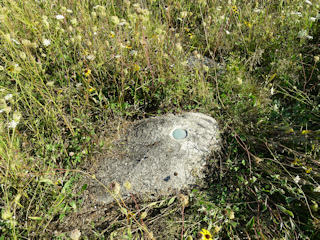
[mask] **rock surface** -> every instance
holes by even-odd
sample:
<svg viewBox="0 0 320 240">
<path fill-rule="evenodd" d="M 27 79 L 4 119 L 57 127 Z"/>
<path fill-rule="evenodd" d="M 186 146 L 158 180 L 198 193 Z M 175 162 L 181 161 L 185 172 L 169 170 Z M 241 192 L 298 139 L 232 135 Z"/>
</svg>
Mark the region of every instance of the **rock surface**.
<svg viewBox="0 0 320 240">
<path fill-rule="evenodd" d="M 218 126 L 216 121 L 212 118 L 203 114 L 197 113 L 184 113 L 186 114 L 176 115 L 171 114 L 166 116 L 154 117 L 138 121 L 127 129 L 127 133 L 114 145 L 110 156 L 101 159 L 98 169 L 95 175 L 96 179 L 100 181 L 92 180 L 90 188 L 93 197 L 97 202 L 108 203 L 115 200 L 108 191 L 102 184 L 109 188 L 111 183 L 115 181 L 120 184 L 121 188 L 120 194 L 124 198 L 129 196 L 129 191 L 122 185 L 128 181 L 132 187 L 131 191 L 135 194 L 150 194 L 154 195 L 169 194 L 175 191 L 183 189 L 195 183 L 199 178 L 204 177 L 202 171 L 206 163 L 206 159 L 213 153 L 211 152 L 220 150 L 220 143 Z"/>
</svg>

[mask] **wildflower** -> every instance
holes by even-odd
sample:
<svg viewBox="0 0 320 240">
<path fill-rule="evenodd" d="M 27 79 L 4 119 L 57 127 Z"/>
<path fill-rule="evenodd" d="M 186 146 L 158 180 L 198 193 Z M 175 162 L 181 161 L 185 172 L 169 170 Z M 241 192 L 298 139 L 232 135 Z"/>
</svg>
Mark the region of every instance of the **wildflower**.
<svg viewBox="0 0 320 240">
<path fill-rule="evenodd" d="M 8 128 L 16 128 L 16 126 L 17 126 L 19 122 L 15 122 L 13 119 L 12 121 L 8 123 Z"/>
<path fill-rule="evenodd" d="M 113 23 L 114 25 L 118 25 L 120 22 L 119 18 L 116 16 L 111 16 L 110 20 L 112 24 Z"/>
<path fill-rule="evenodd" d="M 202 236 L 202 240 L 212 240 L 212 236 L 208 230 L 204 229 L 201 229 L 203 230 L 199 233 L 201 233 L 203 237 Z"/>
<path fill-rule="evenodd" d="M 78 240 L 80 238 L 81 234 L 80 230 L 76 229 L 75 229 L 71 231 L 69 235 L 72 240 Z"/>
<path fill-rule="evenodd" d="M 316 18 L 314 17 L 310 17 L 310 20 L 313 22 L 317 21 L 316 20 Z"/>
<path fill-rule="evenodd" d="M 69 156 L 71 157 L 74 156 L 74 152 L 69 152 Z"/>
<path fill-rule="evenodd" d="M 29 40 L 25 39 L 23 39 L 22 42 L 22 44 L 26 46 L 30 46 L 31 44 L 31 42 Z"/>
<path fill-rule="evenodd" d="M 96 57 L 93 55 L 88 55 L 85 57 L 89 60 L 95 60 Z"/>
<path fill-rule="evenodd" d="M 109 184 L 109 188 L 110 192 L 114 194 L 118 194 L 120 193 L 121 187 L 116 181 L 114 181 Z"/>
<path fill-rule="evenodd" d="M 112 30 L 109 35 L 111 37 L 115 37 L 115 34 Z"/>
<path fill-rule="evenodd" d="M 132 56 L 136 57 L 138 53 L 139 52 L 135 50 L 131 50 L 130 53 Z"/>
<path fill-rule="evenodd" d="M 140 70 L 140 66 L 136 64 L 134 64 L 134 71 L 139 71 Z"/>
<path fill-rule="evenodd" d="M 301 38 L 306 37 L 308 32 L 307 31 L 307 30 L 302 29 L 302 30 L 298 32 L 298 36 Z"/>
<path fill-rule="evenodd" d="M 177 43 L 176 46 L 177 51 L 180 52 L 182 51 L 182 47 L 180 43 Z"/>
<path fill-rule="evenodd" d="M 304 130 L 300 133 L 303 135 L 309 134 L 311 131 L 309 130 Z"/>
<path fill-rule="evenodd" d="M 272 86 L 271 91 L 271 95 L 275 94 L 274 93 L 274 88 Z"/>
<path fill-rule="evenodd" d="M 179 195 L 179 199 L 180 201 L 182 206 L 185 207 L 187 204 L 188 206 L 189 200 L 188 196 L 181 194 Z"/>
<path fill-rule="evenodd" d="M 4 67 L 0 65 L 0 71 L 3 71 L 4 69 Z"/>
<path fill-rule="evenodd" d="M 96 91 L 95 90 L 95 88 L 93 87 L 91 87 L 87 90 L 90 92 Z"/>
<path fill-rule="evenodd" d="M 123 184 L 124 186 L 127 190 L 131 190 L 131 186 L 130 182 L 127 181 Z"/>
<path fill-rule="evenodd" d="M 245 21 L 245 25 L 247 25 L 250 29 L 252 26 L 252 24 L 248 23 L 250 22 Z"/>
<path fill-rule="evenodd" d="M 24 59 L 22 60 L 26 59 L 26 53 L 25 53 L 21 51 L 20 54 L 21 59 Z"/>
<path fill-rule="evenodd" d="M 230 211 L 229 216 L 228 216 L 230 220 L 234 219 L 235 217 L 235 216 L 233 211 Z"/>
<path fill-rule="evenodd" d="M 54 85 L 54 81 L 50 81 L 45 84 L 49 87 L 52 87 Z"/>
<path fill-rule="evenodd" d="M 77 20 L 78 19 L 74 18 L 70 20 L 71 24 L 73 25 L 77 25 Z"/>
<path fill-rule="evenodd" d="M 237 6 L 235 5 L 233 6 L 232 7 L 232 11 L 237 14 L 238 12 Z"/>
<path fill-rule="evenodd" d="M 215 233 L 218 233 L 221 229 L 221 227 L 219 226 L 215 226 L 214 229 Z"/>
<path fill-rule="evenodd" d="M 229 36 L 230 32 L 227 30 L 226 31 L 226 32 Z"/>
<path fill-rule="evenodd" d="M 73 13 L 73 11 L 69 9 L 65 10 L 69 13 Z"/>
<path fill-rule="evenodd" d="M 320 185 L 318 186 L 314 189 L 314 192 L 320 192 Z"/>
<path fill-rule="evenodd" d="M 297 166 L 301 165 L 300 160 L 301 159 L 293 159 L 295 160 L 291 163 L 294 165 L 299 165 Z"/>
<path fill-rule="evenodd" d="M 10 210 L 6 209 L 8 210 L 3 211 L 2 214 L 2 219 L 5 220 L 10 219 L 12 216 L 12 212 L 11 214 Z"/>
<path fill-rule="evenodd" d="M 120 22 L 118 25 L 121 26 L 125 25 L 127 22 L 125 21 Z"/>
<path fill-rule="evenodd" d="M 13 120 L 18 123 L 19 123 L 19 122 L 21 118 L 21 113 L 16 111 L 13 113 Z"/>
<path fill-rule="evenodd" d="M 188 12 L 186 11 L 182 11 L 184 12 L 180 12 L 181 19 L 182 18 L 188 17 L 187 16 Z"/>
<path fill-rule="evenodd" d="M 51 43 L 52 42 L 48 39 L 43 39 L 43 42 L 44 46 L 49 46 Z"/>
<path fill-rule="evenodd" d="M 301 180 L 299 176 L 298 175 L 294 178 L 294 182 L 297 184 L 298 184 L 300 180 Z"/>
<path fill-rule="evenodd" d="M 310 173 L 312 171 L 312 167 L 307 166 L 307 168 L 305 168 L 305 172 L 308 173 Z"/>
<path fill-rule="evenodd" d="M 63 20 L 64 18 L 64 16 L 62 15 L 57 15 L 54 17 L 58 20 Z"/>
<path fill-rule="evenodd" d="M 8 94 L 3 98 L 8 101 L 9 100 L 14 96 L 12 94 Z"/>
<path fill-rule="evenodd" d="M 83 73 L 85 77 L 87 77 L 91 74 L 91 70 L 87 68 L 87 69 L 84 70 L 84 73 Z"/>
<path fill-rule="evenodd" d="M 319 61 L 319 56 L 314 56 L 314 61 L 317 62 Z"/>
</svg>

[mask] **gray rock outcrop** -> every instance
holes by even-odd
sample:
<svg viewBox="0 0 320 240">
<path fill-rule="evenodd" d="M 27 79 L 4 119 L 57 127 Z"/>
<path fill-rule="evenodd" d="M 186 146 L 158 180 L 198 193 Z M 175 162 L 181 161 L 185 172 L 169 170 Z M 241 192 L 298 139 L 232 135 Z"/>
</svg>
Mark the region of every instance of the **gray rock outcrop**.
<svg viewBox="0 0 320 240">
<path fill-rule="evenodd" d="M 171 114 L 166 116 L 154 117 L 138 121 L 127 129 L 127 134 L 115 144 L 112 151 L 112 155 L 101 159 L 95 177 L 108 188 L 113 181 L 119 183 L 121 187 L 120 195 L 124 198 L 129 196 L 129 191 L 122 185 L 128 181 L 132 185 L 132 194 L 152 194 L 154 195 L 169 194 L 174 191 L 183 189 L 195 183 L 199 178 L 203 177 L 203 169 L 206 163 L 207 158 L 212 155 L 212 151 L 220 151 L 220 146 L 219 131 L 217 123 L 213 118 L 200 113 L 184 113 L 186 114 L 176 115 Z M 106 203 L 114 201 L 114 199 L 102 185 L 93 179 L 89 187 L 96 201 Z"/>
</svg>

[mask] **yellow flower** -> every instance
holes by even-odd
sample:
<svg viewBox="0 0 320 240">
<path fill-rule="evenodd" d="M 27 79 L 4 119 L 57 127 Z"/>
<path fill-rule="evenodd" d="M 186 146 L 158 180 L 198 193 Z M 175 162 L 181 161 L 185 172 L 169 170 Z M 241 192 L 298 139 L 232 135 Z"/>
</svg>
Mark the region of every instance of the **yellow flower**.
<svg viewBox="0 0 320 240">
<path fill-rule="evenodd" d="M 291 163 L 298 166 L 301 165 L 300 160 L 301 159 L 293 159 L 295 160 Z"/>
<path fill-rule="evenodd" d="M 83 51 L 83 55 L 89 55 L 89 51 L 90 50 L 86 49 Z"/>
<path fill-rule="evenodd" d="M 200 232 L 203 236 L 202 240 L 213 240 L 212 237 L 212 236 L 208 230 L 204 229 L 203 228 L 201 232 Z"/>
<path fill-rule="evenodd" d="M 309 166 L 305 169 L 306 173 L 310 173 L 312 171 L 312 167 L 309 167 Z"/>
<path fill-rule="evenodd" d="M 90 92 L 96 91 L 95 90 L 95 88 L 91 87 L 87 90 Z"/>
<path fill-rule="evenodd" d="M 245 25 L 247 25 L 250 29 L 252 26 L 252 24 L 248 23 L 250 22 L 245 21 Z"/>
<path fill-rule="evenodd" d="M 140 66 L 136 64 L 134 64 L 134 69 L 135 71 L 139 71 L 140 70 Z"/>
<path fill-rule="evenodd" d="M 232 10 L 234 13 L 238 13 L 238 10 L 236 5 L 235 4 L 232 8 Z"/>
<path fill-rule="evenodd" d="M 89 69 L 85 69 L 83 73 L 85 77 L 87 77 L 91 74 L 91 70 Z"/>
</svg>

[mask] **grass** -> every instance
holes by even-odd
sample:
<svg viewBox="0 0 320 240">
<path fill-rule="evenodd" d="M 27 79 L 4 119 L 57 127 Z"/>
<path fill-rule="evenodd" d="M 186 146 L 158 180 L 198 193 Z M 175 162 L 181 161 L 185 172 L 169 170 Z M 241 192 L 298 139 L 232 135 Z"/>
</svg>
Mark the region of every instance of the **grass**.
<svg viewBox="0 0 320 240">
<path fill-rule="evenodd" d="M 256 239 L 319 239 L 320 233 L 319 195 L 320 189 L 319 165 L 320 145 L 319 48 L 320 26 L 320 7 L 317 1 L 216 1 L 171 1 L 166 5 L 159 1 L 82 1 L 61 0 L 47 1 L 2 0 L 0 10 L 0 145 L 1 202 L 0 239 L 183 239 Z M 137 204 L 119 203 L 88 223 L 77 224 L 67 220 L 90 207 L 83 205 L 81 196 L 86 189 L 86 185 L 78 186 L 84 176 L 92 176 L 87 166 L 94 165 L 97 154 L 108 153 L 117 134 L 130 122 L 140 118 L 184 111 L 201 112 L 218 119 L 223 139 L 223 155 L 209 160 L 207 172 L 207 184 L 180 196 L 165 197 L 150 203 L 137 198 Z M 225 69 L 219 72 L 218 67 L 189 70 L 185 67 L 186 59 L 195 52 L 214 59 Z"/>
</svg>

